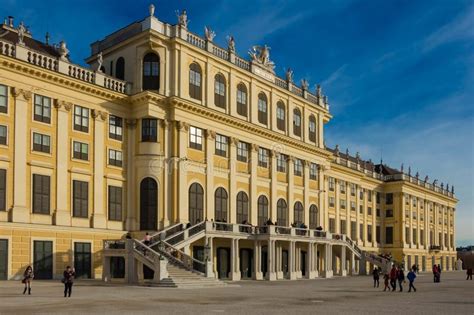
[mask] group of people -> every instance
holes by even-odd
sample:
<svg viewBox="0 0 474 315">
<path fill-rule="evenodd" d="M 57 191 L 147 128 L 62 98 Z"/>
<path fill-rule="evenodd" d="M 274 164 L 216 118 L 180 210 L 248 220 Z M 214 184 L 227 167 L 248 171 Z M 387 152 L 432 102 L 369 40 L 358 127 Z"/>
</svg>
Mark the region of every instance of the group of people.
<svg viewBox="0 0 474 315">
<path fill-rule="evenodd" d="M 62 283 L 64 284 L 64 297 L 71 297 L 72 288 L 76 274 L 74 268 L 67 266 L 63 273 Z M 25 295 L 27 291 L 29 296 L 31 294 L 32 286 L 32 282 L 34 278 L 33 268 L 29 265 L 25 270 L 23 275 L 22 282 L 24 285 L 24 289 L 23 294 Z"/>
<path fill-rule="evenodd" d="M 397 287 L 397 281 L 399 286 L 399 291 L 402 292 L 403 290 L 403 284 L 406 283 L 405 277 L 409 282 L 409 288 L 408 292 L 411 292 L 412 288 L 416 293 L 416 289 L 414 283 L 416 276 L 415 270 L 413 267 L 410 271 L 406 276 L 402 267 L 393 265 L 389 273 L 385 273 L 383 276 L 384 282 L 384 291 L 395 291 Z M 379 283 L 381 272 L 381 268 L 375 267 L 372 273 L 374 282 L 374 288 L 378 288 L 380 283 Z"/>
</svg>

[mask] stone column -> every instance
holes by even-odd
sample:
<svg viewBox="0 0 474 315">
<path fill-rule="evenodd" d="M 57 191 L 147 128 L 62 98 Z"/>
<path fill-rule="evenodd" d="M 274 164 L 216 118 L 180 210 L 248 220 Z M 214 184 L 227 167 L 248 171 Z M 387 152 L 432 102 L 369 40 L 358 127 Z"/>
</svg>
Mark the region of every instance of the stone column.
<svg viewBox="0 0 474 315">
<path fill-rule="evenodd" d="M 241 278 L 239 262 L 239 240 L 237 239 L 231 239 L 231 278 L 233 281 L 237 281 Z"/>
<path fill-rule="evenodd" d="M 310 241 L 307 245 L 308 247 L 307 252 L 306 267 L 307 265 L 306 278 L 310 279 L 313 278 L 313 245 Z"/>
<path fill-rule="evenodd" d="M 133 240 L 126 240 L 126 275 L 127 283 L 130 284 L 134 284 L 138 283 L 137 262 L 134 256 Z M 104 268 L 107 268 L 107 274 L 106 279 L 110 279 L 110 259 L 109 257 L 107 264 L 104 264 Z"/>
<path fill-rule="evenodd" d="M 267 267 L 267 280 L 271 281 L 276 280 L 275 263 L 275 241 L 269 240 L 268 241 L 267 256 L 268 260 Z"/>
<path fill-rule="evenodd" d="M 94 205 L 93 216 L 93 228 L 106 228 L 107 224 L 107 218 L 104 195 L 106 196 L 104 188 L 104 155 L 106 150 L 105 145 L 105 124 L 104 122 L 107 118 L 107 114 L 108 113 L 96 110 L 92 110 L 92 116 L 94 119 L 94 185 L 93 183 L 94 191 L 94 196 L 93 201 Z"/>
<path fill-rule="evenodd" d="M 237 190 L 236 169 L 236 146 L 239 140 L 231 136 L 229 143 L 229 160 L 228 158 L 229 166 L 229 187 L 230 207 L 229 209 L 230 215 L 228 219 L 230 223 L 235 223 L 240 224 L 243 222 L 237 222 L 236 212 L 237 208 L 236 203 Z"/>
<path fill-rule="evenodd" d="M 327 182 L 324 173 L 324 166 L 319 165 L 318 170 L 318 183 L 319 187 L 318 200 L 318 219 L 319 225 L 323 227 L 326 231 L 328 228 L 328 196 L 326 192 L 328 191 Z"/>
<path fill-rule="evenodd" d="M 54 215 L 54 221 L 56 225 L 69 226 L 71 225 L 71 214 L 69 208 L 67 194 L 68 196 L 68 176 L 69 146 L 69 142 L 68 135 L 69 131 L 68 122 L 69 122 L 68 117 L 70 111 L 72 107 L 72 103 L 69 103 L 57 100 L 54 105 L 57 110 L 56 114 L 57 116 L 57 130 L 56 153 L 57 164 L 56 175 L 56 209 Z"/>
<path fill-rule="evenodd" d="M 12 94 L 15 99 L 14 114 L 14 158 L 13 169 L 14 173 L 13 202 L 13 208 L 11 214 L 13 222 L 24 223 L 29 223 L 30 217 L 29 219 L 30 212 L 27 206 L 26 197 L 28 193 L 26 183 L 28 182 L 27 165 L 27 155 L 29 146 L 28 141 L 28 104 L 32 98 L 32 92 L 17 88 L 12 88 Z"/>
<path fill-rule="evenodd" d="M 355 255 L 352 251 L 350 257 L 350 275 L 356 275 L 355 268 Z"/>
<path fill-rule="evenodd" d="M 324 265 L 325 273 L 324 277 L 327 278 L 332 278 L 333 274 L 332 265 L 332 245 L 328 244 L 325 244 L 325 263 Z"/>
<path fill-rule="evenodd" d="M 276 222 L 277 215 L 276 214 L 278 196 L 277 193 L 277 168 L 276 157 L 277 153 L 274 149 L 270 151 L 271 157 L 271 183 L 270 200 L 269 205 L 270 203 L 270 218 L 272 222 Z"/>
<path fill-rule="evenodd" d="M 287 191 L 288 195 L 287 198 L 288 216 L 288 220 L 287 225 L 290 226 L 294 221 L 294 214 L 293 210 L 294 206 L 293 202 L 294 196 L 294 164 L 295 158 L 291 156 L 288 159 L 288 187 Z"/>
<path fill-rule="evenodd" d="M 258 222 L 258 215 L 257 202 L 258 198 L 257 191 L 257 184 L 258 178 L 257 174 L 258 158 L 258 145 L 252 144 L 250 146 L 250 194 L 251 216 L 251 223 L 256 226 Z M 271 207 L 270 212 L 271 213 L 274 211 Z M 271 198 L 270 200 L 270 201 L 274 198 Z"/>
<path fill-rule="evenodd" d="M 262 280 L 263 278 L 263 276 L 261 270 L 261 248 L 260 241 L 255 241 L 254 246 L 254 279 L 257 280 Z"/>
<path fill-rule="evenodd" d="M 304 213 L 304 224 L 309 227 L 309 207 L 310 201 L 309 203 L 310 187 L 310 171 L 309 173 L 310 165 L 310 161 L 303 161 L 304 169 L 304 201 L 303 205 Z"/>
<path fill-rule="evenodd" d="M 213 265 L 214 259 L 213 242 L 213 238 L 211 237 L 206 237 L 205 243 L 207 247 L 207 251 L 206 256 L 207 254 L 206 261 L 206 277 L 209 278 L 213 278 L 215 277 Z"/>
<path fill-rule="evenodd" d="M 346 248 L 343 244 L 341 247 L 341 267 L 340 265 L 341 271 L 341 276 L 347 276 L 346 259 Z"/>
<path fill-rule="evenodd" d="M 163 136 L 162 150 L 164 159 L 163 162 L 163 184 L 161 188 L 163 192 L 163 227 L 167 227 L 170 223 L 171 214 L 169 204 L 171 188 L 170 181 L 169 161 L 170 157 L 170 142 L 171 144 L 169 133 L 169 125 L 170 125 L 169 121 L 165 119 L 161 121 L 161 124 L 163 129 L 164 137 Z"/>
<path fill-rule="evenodd" d="M 341 213 L 340 206 L 340 180 L 336 179 L 335 180 L 335 192 L 334 190 L 335 196 L 335 233 L 340 233 L 340 211 Z"/>
<path fill-rule="evenodd" d="M 289 243 L 288 258 L 288 266 L 289 264 L 288 271 L 289 275 L 288 275 L 290 280 L 294 280 L 297 278 L 296 275 L 296 252 L 295 243 L 294 241 L 290 241 Z"/>
<path fill-rule="evenodd" d="M 127 178 L 127 189 L 126 196 L 127 200 L 126 223 L 126 228 L 128 231 L 137 229 L 138 222 L 136 220 L 136 213 L 138 206 L 137 202 L 135 202 L 136 194 L 135 171 L 134 162 L 136 143 L 136 130 L 137 120 L 126 120 L 125 124 L 127 128 L 127 132 L 126 136 L 127 142 L 127 170 L 126 174 Z"/>
<path fill-rule="evenodd" d="M 181 121 L 177 122 L 178 134 L 178 143 L 179 147 L 178 158 L 178 206 L 177 212 L 178 220 L 182 223 L 189 222 L 188 204 L 187 169 L 185 163 L 187 151 L 188 143 L 188 138 L 189 124 Z"/>
</svg>

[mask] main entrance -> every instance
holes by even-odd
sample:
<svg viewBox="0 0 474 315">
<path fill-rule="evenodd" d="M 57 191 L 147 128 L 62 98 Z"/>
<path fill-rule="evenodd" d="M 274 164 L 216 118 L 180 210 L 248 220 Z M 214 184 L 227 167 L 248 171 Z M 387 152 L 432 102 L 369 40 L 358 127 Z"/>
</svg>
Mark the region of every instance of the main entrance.
<svg viewBox="0 0 474 315">
<path fill-rule="evenodd" d="M 158 195 L 157 182 L 153 179 L 148 177 L 148 178 L 143 179 L 140 185 L 140 230 L 157 230 L 157 213 Z"/>
<path fill-rule="evenodd" d="M 218 278 L 221 279 L 227 279 L 230 272 L 230 250 L 229 248 L 225 248 L 219 247 L 221 248 L 217 248 L 217 266 Z"/>
<path fill-rule="evenodd" d="M 303 277 L 306 276 L 306 267 L 307 263 L 306 261 L 307 257 L 307 253 L 305 251 L 301 251 L 301 272 Z"/>
<path fill-rule="evenodd" d="M 251 279 L 253 270 L 252 268 L 253 264 L 253 250 L 244 248 L 243 248 L 241 249 L 240 250 L 240 262 L 241 278 L 244 279 Z"/>
<path fill-rule="evenodd" d="M 33 267 L 33 271 L 36 279 L 53 279 L 53 241 L 34 241 L 34 248 Z"/>
<path fill-rule="evenodd" d="M 7 280 L 8 276 L 8 240 L 4 239 L 0 239 L 0 280 Z"/>
<path fill-rule="evenodd" d="M 74 242 L 74 266 L 76 274 L 76 278 L 85 278 L 90 279 L 92 274 L 91 271 L 91 243 Z"/>
</svg>

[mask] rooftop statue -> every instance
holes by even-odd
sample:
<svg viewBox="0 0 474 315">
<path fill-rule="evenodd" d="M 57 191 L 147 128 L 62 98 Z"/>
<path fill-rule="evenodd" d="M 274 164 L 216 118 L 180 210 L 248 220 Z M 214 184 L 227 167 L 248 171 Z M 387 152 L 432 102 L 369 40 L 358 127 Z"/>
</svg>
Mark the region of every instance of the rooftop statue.
<svg viewBox="0 0 474 315">
<path fill-rule="evenodd" d="M 339 156 L 339 146 L 340 145 L 336 144 L 335 149 L 335 155 L 338 156 Z"/>
<path fill-rule="evenodd" d="M 97 56 L 97 60 L 98 64 L 97 70 L 98 72 L 102 72 L 102 68 L 101 70 L 103 63 L 103 57 L 102 52 L 99 52 Z"/>
<path fill-rule="evenodd" d="M 428 182 L 429 178 L 430 177 L 426 176 L 425 177 L 424 181 L 427 182 Z"/>
<path fill-rule="evenodd" d="M 26 27 L 25 27 L 23 22 L 22 21 L 19 25 L 17 30 L 18 34 L 18 44 L 20 45 L 24 45 L 24 36 L 26 33 L 27 32 Z"/>
<path fill-rule="evenodd" d="M 210 27 L 205 26 L 205 37 L 207 41 L 212 42 L 216 35 L 216 34 L 212 29 L 211 31 Z"/>
<path fill-rule="evenodd" d="M 233 36 L 228 36 L 227 39 L 228 47 L 228 51 L 232 53 L 235 53 L 235 41 Z"/>
<path fill-rule="evenodd" d="M 404 165 L 402 162 L 401 167 L 400 169 L 402 170 L 400 170 L 402 174 L 404 171 Z"/>
<path fill-rule="evenodd" d="M 262 46 L 253 46 L 251 50 L 250 49 L 249 54 L 251 57 L 253 62 L 255 62 L 261 65 L 273 73 L 274 73 L 275 64 L 270 59 L 270 50 L 271 48 L 266 45 Z"/>
<path fill-rule="evenodd" d="M 67 59 L 68 53 L 69 55 L 69 50 L 66 46 L 66 42 L 62 41 L 59 43 L 59 47 L 57 49 L 60 55 L 60 59 L 64 61 L 68 61 Z"/>
<path fill-rule="evenodd" d="M 288 83 L 292 83 L 293 81 L 293 70 L 291 68 L 287 68 L 285 75 L 286 75 L 286 82 Z"/>
<path fill-rule="evenodd" d="M 176 10 L 176 14 L 178 18 L 178 25 L 185 29 L 187 29 L 187 28 L 189 21 L 187 17 L 187 13 L 186 10 L 183 10 L 180 14 L 179 10 Z"/>
<path fill-rule="evenodd" d="M 155 6 L 152 4 L 150 4 L 149 7 L 149 12 L 150 16 L 154 16 L 155 10 Z"/>
<path fill-rule="evenodd" d="M 302 89 L 306 91 L 306 89 L 307 91 L 309 87 L 309 83 L 308 80 L 304 79 L 301 80 L 301 85 Z"/>
<path fill-rule="evenodd" d="M 319 98 L 322 96 L 321 85 L 319 84 L 317 84 L 316 89 L 316 96 Z"/>
</svg>

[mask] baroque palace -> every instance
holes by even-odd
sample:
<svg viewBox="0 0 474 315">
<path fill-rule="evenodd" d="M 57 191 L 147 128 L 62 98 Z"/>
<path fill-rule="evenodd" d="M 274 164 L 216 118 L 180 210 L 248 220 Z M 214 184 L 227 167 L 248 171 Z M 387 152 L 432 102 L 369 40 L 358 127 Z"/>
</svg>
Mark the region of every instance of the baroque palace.
<svg viewBox="0 0 474 315">
<path fill-rule="evenodd" d="M 19 279 L 27 265 L 32 265 L 37 279 L 60 278 L 65 265 L 75 266 L 78 277 L 130 283 L 149 281 L 172 286 L 189 283 L 223 283 L 217 279 L 292 279 L 368 273 L 374 265 L 385 268 L 393 262 L 428 270 L 436 263 L 446 270 L 453 270 L 456 254 L 454 217 L 457 200 L 452 188 L 412 173 L 364 160 L 357 154 L 326 148 L 323 129 L 331 119 L 327 97 L 322 95 L 319 85 L 313 93 L 304 79 L 299 86 L 292 81 L 292 71 L 288 69 L 285 80 L 276 76 L 267 45 L 250 48 L 248 59 L 236 55 L 234 37 L 228 37 L 225 50 L 213 43 L 215 33 L 207 26 L 202 37 L 189 31 L 186 11 L 177 12 L 177 23 L 173 25 L 157 20 L 151 4 L 148 16 L 91 44 L 90 69 L 71 63 L 66 43 L 53 44 L 36 40 L 22 23 L 16 26 L 13 18 L 6 19 L 0 29 L 0 279 Z M 152 238 L 142 243 L 146 231 Z"/>
</svg>

